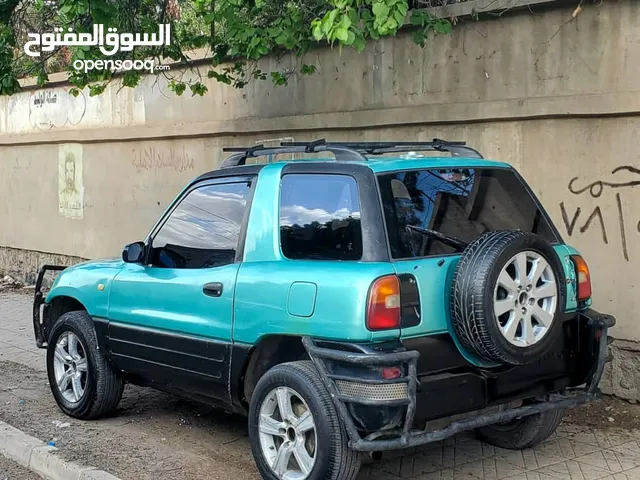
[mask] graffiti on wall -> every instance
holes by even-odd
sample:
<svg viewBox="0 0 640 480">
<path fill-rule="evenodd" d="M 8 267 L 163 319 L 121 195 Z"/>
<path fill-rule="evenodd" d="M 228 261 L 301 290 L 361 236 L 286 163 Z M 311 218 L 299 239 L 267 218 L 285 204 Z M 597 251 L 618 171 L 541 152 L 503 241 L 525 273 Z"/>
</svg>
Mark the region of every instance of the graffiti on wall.
<svg viewBox="0 0 640 480">
<path fill-rule="evenodd" d="M 83 153 L 82 144 L 60 144 L 58 152 L 58 186 L 59 214 L 68 218 L 79 219 L 83 219 L 84 201 L 83 164 Z"/>
<path fill-rule="evenodd" d="M 640 220 L 629 218 L 628 212 L 623 209 L 622 195 L 630 189 L 640 185 L 640 168 L 624 165 L 611 170 L 612 179 L 608 181 L 598 180 L 588 184 L 581 183 L 578 177 L 572 178 L 569 182 L 567 188 L 572 195 L 582 198 L 589 196 L 599 203 L 590 211 L 583 211 L 582 207 L 578 207 L 572 212 L 568 212 L 564 202 L 560 203 L 561 214 L 567 233 L 570 237 L 576 232 L 583 234 L 595 228 L 599 233 L 605 245 L 609 245 L 611 240 L 611 228 L 619 229 L 620 237 L 619 249 L 625 260 L 629 262 L 628 236 L 640 233 Z M 617 218 L 605 218 L 600 201 L 607 191 L 614 195 Z M 608 200 L 605 194 L 604 201 Z"/>
<path fill-rule="evenodd" d="M 82 120 L 86 112 L 86 99 L 81 91 L 79 97 L 74 97 L 65 91 L 43 90 L 32 93 L 29 102 L 29 121 L 32 127 L 42 130 L 49 130 L 53 128 L 59 128 L 69 125 L 74 126 L 79 124 Z"/>
<path fill-rule="evenodd" d="M 146 170 L 171 169 L 180 172 L 195 169 L 195 163 L 194 158 L 187 152 L 185 148 L 179 149 L 172 147 L 168 149 L 161 149 L 154 147 L 149 147 L 140 149 L 136 148 L 132 149 L 133 157 L 132 162 L 132 166 L 139 172 Z"/>
</svg>

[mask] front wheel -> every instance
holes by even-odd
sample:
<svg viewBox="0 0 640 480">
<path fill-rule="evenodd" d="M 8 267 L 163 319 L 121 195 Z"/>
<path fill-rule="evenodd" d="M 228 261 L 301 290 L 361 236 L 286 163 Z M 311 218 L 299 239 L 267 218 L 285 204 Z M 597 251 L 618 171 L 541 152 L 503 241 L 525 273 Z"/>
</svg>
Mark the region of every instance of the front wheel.
<svg viewBox="0 0 640 480">
<path fill-rule="evenodd" d="M 262 478 L 274 480 L 354 480 L 360 468 L 360 455 L 348 448 L 348 439 L 329 394 L 312 362 L 302 361 L 278 365 L 267 372 L 259 381 L 251 398 L 249 417 L 249 437 L 253 455 Z"/>
<path fill-rule="evenodd" d="M 494 446 L 507 449 L 518 450 L 532 447 L 542 442 L 548 438 L 554 433 L 561 422 L 565 412 L 564 410 L 553 410 L 520 418 L 510 422 L 502 424 L 491 425 L 477 429 L 476 431 L 480 439 Z"/>
<path fill-rule="evenodd" d="M 64 413 L 72 417 L 85 420 L 108 416 L 114 412 L 123 394 L 124 382 L 108 362 L 104 352 L 99 349 L 93 322 L 90 316 L 85 311 L 73 311 L 62 315 L 52 328 L 48 342 L 47 357 L 48 378 L 52 392 L 57 404 Z"/>
</svg>

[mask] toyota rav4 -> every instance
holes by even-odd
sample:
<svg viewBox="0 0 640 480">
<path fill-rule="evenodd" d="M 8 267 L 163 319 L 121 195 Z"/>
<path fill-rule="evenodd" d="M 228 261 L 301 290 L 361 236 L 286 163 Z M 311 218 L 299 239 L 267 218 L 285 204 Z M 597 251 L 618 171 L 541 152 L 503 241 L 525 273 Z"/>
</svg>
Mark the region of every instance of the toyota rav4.
<svg viewBox="0 0 640 480">
<path fill-rule="evenodd" d="M 80 419 L 94 419 L 115 413 L 126 383 L 147 386 L 247 415 L 250 442 L 259 473 L 266 479 L 351 480 L 358 474 L 361 453 L 405 448 L 443 439 L 464 430 L 474 430 L 483 441 L 503 448 L 520 449 L 535 445 L 553 433 L 568 408 L 597 399 L 613 317 L 591 310 L 591 277 L 585 259 L 565 242 L 528 185 L 511 165 L 487 160 L 462 142 L 331 143 L 323 141 L 234 149 L 221 168 L 190 181 L 142 241 L 125 246 L 121 259 L 88 262 L 71 267 L 45 266 L 39 273 L 33 317 L 37 346 L 47 349 L 47 367 L 52 393 L 62 412 Z M 46 297 L 41 290 L 46 271 L 61 270 Z M 259 165 L 261 156 L 272 160 Z"/>
</svg>

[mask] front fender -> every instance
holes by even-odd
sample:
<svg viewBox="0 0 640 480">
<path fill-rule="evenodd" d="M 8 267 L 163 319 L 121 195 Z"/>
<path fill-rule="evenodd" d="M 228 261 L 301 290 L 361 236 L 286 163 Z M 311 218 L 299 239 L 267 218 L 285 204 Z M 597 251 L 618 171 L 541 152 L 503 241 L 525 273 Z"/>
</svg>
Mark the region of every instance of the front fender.
<svg viewBox="0 0 640 480">
<path fill-rule="evenodd" d="M 59 274 L 45 299 L 45 303 L 49 304 L 59 297 L 70 297 L 80 302 L 91 316 L 107 318 L 109 302 L 109 294 L 113 278 L 121 271 L 123 261 L 99 261 L 80 264 L 64 270 Z"/>
</svg>

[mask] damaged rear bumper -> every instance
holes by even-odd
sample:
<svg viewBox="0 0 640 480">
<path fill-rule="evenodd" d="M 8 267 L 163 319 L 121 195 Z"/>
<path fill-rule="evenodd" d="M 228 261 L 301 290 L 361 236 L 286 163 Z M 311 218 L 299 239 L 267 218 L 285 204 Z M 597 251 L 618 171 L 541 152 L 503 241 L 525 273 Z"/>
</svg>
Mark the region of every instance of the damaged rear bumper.
<svg viewBox="0 0 640 480">
<path fill-rule="evenodd" d="M 445 427 L 434 430 L 416 428 L 416 410 L 419 396 L 417 392 L 420 382 L 417 367 L 420 353 L 414 350 L 389 352 L 370 350 L 357 351 L 353 346 L 319 341 L 305 336 L 303 343 L 333 398 L 336 408 L 350 438 L 350 447 L 357 451 L 371 452 L 406 448 L 442 440 L 460 432 L 553 410 L 569 408 L 597 400 L 601 395 L 599 385 L 607 359 L 608 329 L 616 324 L 614 317 L 589 310 L 577 314 L 595 340 L 591 345 L 593 359 L 584 384 L 579 387 L 566 388 L 559 391 L 548 390 L 542 395 L 536 395 L 530 403 L 507 409 L 488 408 L 470 413 L 465 419 L 453 420 Z M 401 416 L 390 429 L 381 428 L 377 431 L 363 432 L 354 412 L 354 406 L 367 406 L 399 412 Z M 360 374 L 369 370 L 377 370 L 399 366 L 403 375 L 391 381 Z M 337 370 L 331 367 L 337 364 L 348 366 L 347 369 Z M 349 374 L 349 367 L 355 374 Z"/>
</svg>

